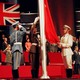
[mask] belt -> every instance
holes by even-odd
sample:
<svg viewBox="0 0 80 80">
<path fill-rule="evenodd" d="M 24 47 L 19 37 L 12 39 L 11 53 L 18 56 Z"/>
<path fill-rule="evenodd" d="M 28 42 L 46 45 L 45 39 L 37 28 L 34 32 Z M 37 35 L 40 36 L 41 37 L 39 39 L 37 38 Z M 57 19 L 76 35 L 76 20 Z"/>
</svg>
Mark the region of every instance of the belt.
<svg viewBox="0 0 80 80">
<path fill-rule="evenodd" d="M 72 47 L 62 47 L 62 49 L 65 49 L 70 48 Z"/>
<path fill-rule="evenodd" d="M 20 42 L 15 42 L 17 43 L 13 43 L 16 44 L 23 44 Z"/>
<path fill-rule="evenodd" d="M 31 44 L 36 46 L 37 44 L 38 43 L 33 43 Z"/>
</svg>

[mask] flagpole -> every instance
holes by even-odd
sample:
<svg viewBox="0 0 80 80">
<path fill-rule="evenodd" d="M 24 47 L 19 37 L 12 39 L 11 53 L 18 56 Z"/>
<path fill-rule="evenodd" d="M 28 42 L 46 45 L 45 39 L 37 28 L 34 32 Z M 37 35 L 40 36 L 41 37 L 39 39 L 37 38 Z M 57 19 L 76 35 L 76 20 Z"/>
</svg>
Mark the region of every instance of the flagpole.
<svg viewBox="0 0 80 80">
<path fill-rule="evenodd" d="M 44 0 L 39 0 L 39 8 L 40 22 L 40 29 L 41 39 L 42 47 L 41 45 L 42 55 L 42 69 L 43 73 L 41 77 L 41 79 L 49 79 L 49 75 L 48 77 L 47 72 L 46 59 L 46 49 L 45 44 L 46 44 L 45 31 L 45 27 L 44 29 L 45 25 L 44 12 Z"/>
</svg>

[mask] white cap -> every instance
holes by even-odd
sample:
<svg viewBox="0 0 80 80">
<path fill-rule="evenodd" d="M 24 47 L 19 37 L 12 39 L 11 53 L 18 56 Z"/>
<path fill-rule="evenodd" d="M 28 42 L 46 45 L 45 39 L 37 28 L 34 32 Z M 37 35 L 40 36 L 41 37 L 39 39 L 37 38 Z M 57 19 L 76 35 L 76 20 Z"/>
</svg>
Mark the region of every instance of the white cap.
<svg viewBox="0 0 80 80">
<path fill-rule="evenodd" d="M 11 26 L 15 27 L 19 22 L 20 21 L 15 21 L 17 22 L 14 22 Z"/>
<path fill-rule="evenodd" d="M 67 25 L 64 25 L 64 28 L 68 28 L 70 31 L 71 29 L 72 28 Z"/>
</svg>

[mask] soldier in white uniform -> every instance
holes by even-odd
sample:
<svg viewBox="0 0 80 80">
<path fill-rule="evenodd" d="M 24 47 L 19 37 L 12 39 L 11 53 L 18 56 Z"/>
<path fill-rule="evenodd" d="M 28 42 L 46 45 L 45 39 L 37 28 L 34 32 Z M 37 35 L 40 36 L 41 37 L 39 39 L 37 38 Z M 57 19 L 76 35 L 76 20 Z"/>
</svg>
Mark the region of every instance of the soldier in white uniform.
<svg viewBox="0 0 80 80">
<path fill-rule="evenodd" d="M 69 32 L 71 29 L 68 25 L 64 25 L 64 34 L 61 38 L 61 40 L 59 44 L 60 48 L 61 46 L 62 52 L 62 56 L 65 68 L 66 68 L 66 74 L 68 78 L 71 78 L 72 76 L 72 55 L 73 53 L 71 49 L 73 43 L 73 39 L 72 35 L 69 34 Z"/>
</svg>

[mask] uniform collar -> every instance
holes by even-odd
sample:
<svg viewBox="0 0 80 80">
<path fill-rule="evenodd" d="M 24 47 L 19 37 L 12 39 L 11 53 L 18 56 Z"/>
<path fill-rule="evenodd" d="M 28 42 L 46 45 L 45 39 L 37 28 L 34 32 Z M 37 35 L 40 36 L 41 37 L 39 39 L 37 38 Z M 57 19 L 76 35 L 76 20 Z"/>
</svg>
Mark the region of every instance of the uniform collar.
<svg viewBox="0 0 80 80">
<path fill-rule="evenodd" d="M 68 36 L 70 34 L 68 33 L 63 36 Z"/>
</svg>

